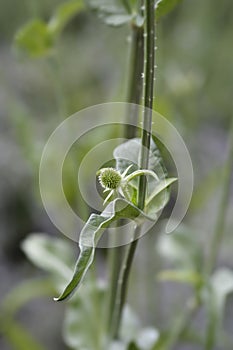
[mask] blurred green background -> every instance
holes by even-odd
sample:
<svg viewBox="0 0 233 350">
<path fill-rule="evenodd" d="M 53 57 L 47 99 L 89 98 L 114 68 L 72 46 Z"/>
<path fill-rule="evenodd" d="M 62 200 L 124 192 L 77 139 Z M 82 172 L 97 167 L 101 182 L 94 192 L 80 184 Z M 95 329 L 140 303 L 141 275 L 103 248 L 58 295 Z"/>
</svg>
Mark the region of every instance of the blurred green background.
<svg viewBox="0 0 233 350">
<path fill-rule="evenodd" d="M 31 18 L 40 18 L 47 21 L 56 6 L 63 1 L 11 0 L 2 0 L 0 15 L 0 165 L 1 172 L 0 189 L 0 243 L 1 277 L 0 290 L 3 303 L 6 297 L 20 282 L 45 275 L 27 260 L 20 247 L 22 241 L 32 232 L 46 232 L 54 236 L 60 235 L 49 220 L 40 200 L 38 180 L 38 167 L 44 144 L 55 127 L 68 116 L 86 107 L 96 104 L 115 101 L 126 101 L 127 91 L 127 74 L 129 70 L 129 27 L 113 28 L 105 26 L 92 12 L 82 12 L 69 23 L 56 45 L 56 55 L 48 58 L 30 59 L 22 56 L 13 46 L 15 32 Z M 193 161 L 195 184 L 193 199 L 183 227 L 187 234 L 194 235 L 199 248 L 207 252 L 218 210 L 221 187 L 220 178 L 227 154 L 227 140 L 230 122 L 233 117 L 232 110 L 233 68 L 232 64 L 233 50 L 233 2 L 229 0 L 184 0 L 181 4 L 157 25 L 157 63 L 155 96 L 155 109 L 168 118 L 177 128 L 187 144 Z M 167 324 L 190 292 L 188 287 L 175 283 L 159 282 L 148 287 L 148 280 L 167 264 L 166 259 L 158 258 L 151 264 L 151 255 L 147 255 L 148 237 L 143 237 L 135 262 L 129 297 L 145 323 L 151 322 L 160 327 Z M 61 333 L 64 305 L 56 305 L 50 296 L 36 298 L 23 306 L 16 315 L 17 322 L 24 327 L 49 350 L 65 349 Z M 231 188 L 230 202 L 226 217 L 226 227 L 223 244 L 220 248 L 218 265 L 233 269 L 232 251 L 233 245 L 232 229 L 233 225 L 233 193 Z M 74 208 L 80 209 L 75 186 L 75 172 L 71 163 L 65 182 L 68 199 Z M 223 325 L 233 338 L 233 299 L 229 296 Z M 0 349 L 5 350 L 15 348 L 3 332 L 0 338 Z M 177 350 L 202 349 L 196 345 L 179 344 Z M 156 313 L 151 315 L 151 300 L 154 300 Z M 100 257 L 100 270 L 103 263 L 104 252 Z M 204 322 L 202 313 L 198 318 Z M 147 298 L 148 289 L 151 296 Z"/>
</svg>

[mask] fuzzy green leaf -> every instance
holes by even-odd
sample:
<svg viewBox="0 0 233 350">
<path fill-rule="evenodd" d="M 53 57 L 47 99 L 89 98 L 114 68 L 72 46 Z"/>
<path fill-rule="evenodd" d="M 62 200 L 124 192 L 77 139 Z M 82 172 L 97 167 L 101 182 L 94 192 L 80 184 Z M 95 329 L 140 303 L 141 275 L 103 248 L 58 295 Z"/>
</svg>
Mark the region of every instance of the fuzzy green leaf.
<svg viewBox="0 0 233 350">
<path fill-rule="evenodd" d="M 122 172 L 127 169 L 132 163 L 133 165 L 129 172 L 130 173 L 138 169 L 138 165 L 140 162 L 141 142 L 141 138 L 135 138 L 121 144 L 115 148 L 114 153 L 114 157 L 116 160 L 116 168 Z M 159 178 L 163 178 L 166 176 L 166 172 L 164 164 L 161 156 L 159 150 L 153 140 L 151 140 L 151 144 L 150 148 L 148 169 L 153 171 L 157 174 Z"/>
<path fill-rule="evenodd" d="M 53 34 L 58 35 L 63 29 L 68 22 L 76 15 L 83 10 L 84 6 L 84 2 L 81 0 L 72 0 L 64 3 L 59 6 L 58 6 L 48 24 L 49 29 Z"/>
<path fill-rule="evenodd" d="M 79 241 L 80 251 L 80 255 L 76 264 L 74 274 L 70 282 L 65 289 L 61 295 L 54 300 L 58 301 L 64 300 L 71 296 L 74 292 L 79 286 L 93 261 L 96 246 L 105 229 L 113 222 L 121 218 L 125 218 L 133 220 L 139 220 L 139 216 L 146 218 L 151 220 L 156 219 L 156 213 L 153 218 L 147 216 L 140 210 L 137 207 L 123 199 L 118 198 L 108 204 L 108 206 L 105 209 L 100 215 L 96 214 L 92 214 L 85 225 L 81 232 Z"/>
<path fill-rule="evenodd" d="M 162 17 L 166 15 L 175 8 L 176 4 L 177 5 L 183 0 L 159 0 L 156 4 L 155 8 L 155 12 L 156 20 L 158 20 Z"/>
<path fill-rule="evenodd" d="M 171 184 L 177 180 L 176 178 L 164 179 L 167 173 L 161 156 L 159 151 L 156 145 L 152 139 L 151 144 L 149 156 L 149 162 L 148 169 L 154 171 L 158 177 L 159 181 L 150 176 L 147 177 L 148 181 L 147 183 L 148 187 L 147 192 L 145 206 L 145 211 L 149 216 L 162 210 L 168 202 L 170 195 L 168 188 Z M 131 173 L 138 170 L 139 158 L 140 160 L 141 140 L 138 138 L 134 138 L 122 144 L 115 148 L 114 153 L 114 157 L 116 160 L 116 167 L 121 173 L 125 171 L 130 165 L 134 165 L 130 168 L 129 173 Z M 129 188 L 131 197 L 131 201 L 135 204 L 137 203 L 137 199 L 138 177 L 130 181 Z"/>
<path fill-rule="evenodd" d="M 22 245 L 22 249 L 28 258 L 33 264 L 42 269 L 50 273 L 51 273 L 56 288 L 60 291 L 68 277 L 68 278 L 72 276 L 72 271 L 70 267 L 72 263 L 72 259 L 73 253 L 72 244 L 66 240 L 62 239 L 55 239 L 45 234 L 37 233 L 31 235 L 23 241 Z"/>
<path fill-rule="evenodd" d="M 123 199 L 117 198 L 106 207 L 102 214 L 92 214 L 83 229 L 80 235 L 79 245 L 80 247 L 80 255 L 76 264 L 74 273 L 72 279 L 63 292 L 58 298 L 55 298 L 56 301 L 64 300 L 71 296 L 79 286 L 92 263 L 94 258 L 95 248 L 104 231 L 112 222 L 122 218 L 130 219 L 139 222 L 143 219 L 148 219 L 153 221 L 157 219 L 157 213 L 161 208 L 161 204 L 158 206 L 152 204 L 147 214 L 139 209 L 131 203 Z M 160 191 L 165 190 L 170 183 L 169 181 L 167 182 L 163 182 L 163 186 L 160 187 Z M 154 196 L 150 203 L 156 202 L 156 196 Z"/>
<path fill-rule="evenodd" d="M 145 205 L 145 209 L 146 213 L 150 216 L 152 213 L 156 212 L 156 213 L 163 209 L 168 202 L 170 195 L 169 190 L 168 192 L 168 187 L 178 179 L 175 178 L 168 178 L 157 182 L 153 181 L 154 190 L 150 193 L 148 189 L 149 194 L 146 199 Z"/>
<path fill-rule="evenodd" d="M 131 201 L 127 201 L 122 198 L 118 198 L 111 202 L 100 215 L 96 214 L 92 214 L 81 232 L 79 241 L 80 251 L 80 255 L 76 264 L 74 273 L 72 279 L 63 292 L 59 297 L 54 300 L 59 301 L 69 298 L 79 286 L 82 281 L 94 258 L 95 248 L 99 240 L 103 233 L 104 229 L 108 227 L 112 222 L 122 218 L 133 220 L 138 223 L 142 220 L 148 219 L 154 221 L 157 219 L 157 214 L 166 204 L 169 197 L 167 190 L 168 186 L 176 180 L 174 179 L 164 179 L 165 173 L 161 164 L 162 161 L 158 149 L 152 140 L 151 145 L 151 150 L 149 158 L 149 167 L 151 170 L 158 169 L 156 173 L 160 173 L 161 180 L 154 179 L 155 181 L 149 179 L 148 184 L 148 193 L 145 211 L 139 210 L 135 204 L 137 196 L 137 182 L 132 183 L 131 194 Z M 132 168 L 137 169 L 138 159 L 140 155 L 141 141 L 138 139 L 133 139 L 117 147 L 114 152 L 114 156 L 116 160 L 117 167 L 122 173 L 129 165 L 133 164 Z"/>
<path fill-rule="evenodd" d="M 53 37 L 48 29 L 46 23 L 40 20 L 36 19 L 36 20 L 31 21 L 22 27 L 16 34 L 15 39 L 15 43 L 16 47 L 30 57 L 40 57 L 50 54 L 53 47 Z"/>
</svg>

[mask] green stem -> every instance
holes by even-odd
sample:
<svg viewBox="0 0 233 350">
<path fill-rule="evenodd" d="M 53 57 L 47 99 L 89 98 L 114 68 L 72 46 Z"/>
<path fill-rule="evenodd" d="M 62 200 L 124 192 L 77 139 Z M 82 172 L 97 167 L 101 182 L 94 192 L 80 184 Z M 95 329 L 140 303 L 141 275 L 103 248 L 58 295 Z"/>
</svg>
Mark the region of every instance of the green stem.
<svg viewBox="0 0 233 350">
<path fill-rule="evenodd" d="M 109 254 L 109 263 L 110 281 L 110 285 L 109 304 L 109 308 L 108 306 L 109 313 L 107 321 L 107 325 L 109 332 L 110 336 L 112 335 L 112 331 L 114 314 L 115 305 L 116 301 L 117 285 L 118 282 L 121 265 L 122 260 L 124 251 L 123 252 L 123 247 L 115 247 L 110 249 Z M 117 231 L 117 226 L 116 229 Z"/>
<path fill-rule="evenodd" d="M 215 229 L 212 241 L 210 247 L 210 254 L 206 266 L 206 273 L 209 275 L 212 271 L 216 262 L 218 255 L 219 247 L 223 238 L 224 231 L 225 225 L 225 218 L 228 205 L 229 201 L 230 189 L 231 179 L 233 164 L 233 119 L 232 117 L 229 139 L 229 154 L 222 179 L 223 186 L 222 193 L 222 197 L 220 203 Z"/>
<path fill-rule="evenodd" d="M 142 77 L 144 68 L 144 27 L 136 26 L 133 22 L 132 27 L 131 41 L 130 68 L 131 70 L 130 75 L 130 79 L 128 97 L 129 107 L 127 113 L 127 121 L 128 123 L 125 128 L 125 138 L 130 139 L 136 137 L 136 129 L 133 125 L 137 124 L 139 113 L 139 105 L 141 101 L 143 85 L 143 81 Z M 109 256 L 110 286 L 109 308 L 108 323 L 108 327 L 110 335 L 113 335 L 115 327 L 114 317 L 115 313 L 117 294 L 117 288 L 119 276 L 121 268 L 121 264 L 123 259 L 125 247 L 118 247 L 110 249 Z M 139 0 L 139 12 L 141 11 L 141 7 L 142 3 Z"/>
<path fill-rule="evenodd" d="M 147 34 L 146 45 L 146 63 L 145 86 L 145 107 L 143 115 L 142 145 L 140 164 L 140 169 L 147 169 L 148 167 L 152 119 L 152 113 L 151 109 L 153 105 L 154 70 L 155 31 L 154 8 L 154 0 L 146 0 L 146 30 Z M 140 227 L 138 226 L 135 230 L 134 240 L 127 248 L 127 249 L 118 280 L 117 297 L 115 306 L 114 325 L 113 334 L 116 339 L 118 336 L 123 308 L 125 304 L 127 293 L 128 282 L 134 256 L 138 242 L 137 239 L 140 232 Z M 139 183 L 139 188 L 138 207 L 143 210 L 146 196 L 146 176 L 141 176 Z"/>
<path fill-rule="evenodd" d="M 211 242 L 210 249 L 210 254 L 206 264 L 206 271 L 207 277 L 211 274 L 216 262 L 218 255 L 219 248 L 221 244 L 223 238 L 225 226 L 225 218 L 229 201 L 231 178 L 233 166 L 233 118 L 232 118 L 230 131 L 229 138 L 229 153 L 223 175 L 222 182 L 223 183 L 222 196 L 221 200 L 213 238 Z M 216 340 L 216 321 L 215 304 L 215 299 L 211 300 L 210 298 L 209 302 L 208 313 L 208 318 L 206 334 L 205 341 L 205 350 L 211 350 L 214 348 Z"/>
<path fill-rule="evenodd" d="M 131 67 L 131 75 L 129 88 L 128 99 L 130 103 L 128 107 L 127 116 L 127 121 L 128 123 L 125 129 L 125 137 L 128 139 L 134 138 L 136 135 L 136 128 L 133 126 L 138 124 L 137 123 L 139 116 L 139 110 L 140 110 L 139 106 L 141 102 L 142 93 L 143 85 L 143 79 L 142 79 L 144 67 L 144 27 L 139 27 L 132 23 L 132 39 L 130 67 Z"/>
</svg>

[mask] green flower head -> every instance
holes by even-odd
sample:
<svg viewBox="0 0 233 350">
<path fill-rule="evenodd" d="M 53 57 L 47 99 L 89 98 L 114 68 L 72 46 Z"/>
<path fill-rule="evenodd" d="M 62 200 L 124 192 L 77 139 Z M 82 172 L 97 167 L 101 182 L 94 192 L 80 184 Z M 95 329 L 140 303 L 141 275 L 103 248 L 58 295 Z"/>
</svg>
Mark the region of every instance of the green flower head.
<svg viewBox="0 0 233 350">
<path fill-rule="evenodd" d="M 102 168 L 98 173 L 99 177 L 98 178 L 100 183 L 103 188 L 111 190 L 114 190 L 120 187 L 122 176 L 116 169 L 112 168 Z"/>
</svg>

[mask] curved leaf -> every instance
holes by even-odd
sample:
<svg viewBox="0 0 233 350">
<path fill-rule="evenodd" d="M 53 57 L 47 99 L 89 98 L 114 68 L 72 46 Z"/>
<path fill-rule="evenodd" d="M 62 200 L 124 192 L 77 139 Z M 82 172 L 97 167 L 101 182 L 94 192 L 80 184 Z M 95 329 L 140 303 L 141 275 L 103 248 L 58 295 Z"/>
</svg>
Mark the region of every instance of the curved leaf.
<svg viewBox="0 0 233 350">
<path fill-rule="evenodd" d="M 163 16 L 167 14 L 174 9 L 177 4 L 183 0 L 159 0 L 156 4 L 155 8 L 155 12 L 156 20 L 160 19 Z"/>
<path fill-rule="evenodd" d="M 147 177 L 148 181 L 147 183 L 148 187 L 147 192 L 145 206 L 145 211 L 149 216 L 156 212 L 156 213 L 163 209 L 167 203 L 169 199 L 170 195 L 168 188 L 171 184 L 177 180 L 176 178 L 169 178 L 165 179 L 167 172 L 158 148 L 152 138 L 151 143 L 149 157 L 149 162 L 148 169 L 156 173 L 159 179 L 159 182 L 151 176 Z M 138 166 L 140 157 L 141 145 L 141 139 L 135 138 L 121 144 L 115 148 L 114 153 L 114 157 L 116 160 L 116 167 L 122 174 L 131 164 L 132 166 L 128 172 L 131 173 L 138 170 Z M 129 189 L 131 197 L 131 201 L 136 205 L 137 199 L 138 178 L 134 178 L 130 183 Z"/>
<path fill-rule="evenodd" d="M 141 138 L 135 138 L 127 141 L 123 143 L 116 147 L 113 154 L 116 161 L 116 166 L 119 171 L 122 172 L 128 168 L 129 166 L 133 164 L 129 172 L 134 172 L 132 171 L 138 170 L 138 165 L 140 164 Z M 149 162 L 148 169 L 153 171 L 157 174 L 159 178 L 165 177 L 167 173 L 159 150 L 156 145 L 152 138 L 151 141 L 149 157 Z"/>
<path fill-rule="evenodd" d="M 58 301 L 64 300 L 71 296 L 74 292 L 79 286 L 83 279 L 87 271 L 92 263 L 94 258 L 95 248 L 100 238 L 104 231 L 112 222 L 117 220 L 123 218 L 131 219 L 137 221 L 142 217 L 148 219 L 153 220 L 156 218 L 156 214 L 153 218 L 148 216 L 131 203 L 123 199 L 117 198 L 108 205 L 105 209 L 100 215 L 96 214 L 92 214 L 85 225 L 81 232 L 79 241 L 80 251 L 80 255 L 76 264 L 74 274 L 70 282 L 67 286 L 63 292 L 59 297 L 53 300 Z"/>
<path fill-rule="evenodd" d="M 154 182 L 154 189 L 152 193 L 149 193 L 146 199 L 145 205 L 145 209 L 146 213 L 150 216 L 152 213 L 157 212 L 163 209 L 168 202 L 170 195 L 169 190 L 168 192 L 168 187 L 178 179 L 175 178 L 169 178 L 156 182 Z"/>
</svg>

